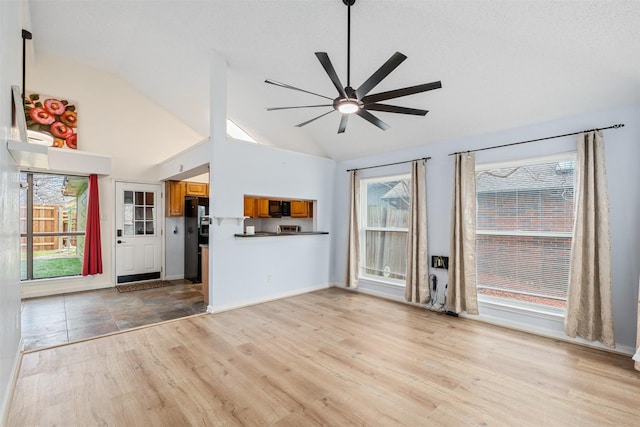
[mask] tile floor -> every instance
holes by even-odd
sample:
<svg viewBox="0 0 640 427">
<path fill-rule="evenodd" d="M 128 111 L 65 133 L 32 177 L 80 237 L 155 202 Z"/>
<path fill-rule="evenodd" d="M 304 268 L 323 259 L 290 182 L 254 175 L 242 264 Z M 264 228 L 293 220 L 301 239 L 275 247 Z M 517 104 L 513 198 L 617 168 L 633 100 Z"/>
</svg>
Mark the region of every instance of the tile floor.
<svg viewBox="0 0 640 427">
<path fill-rule="evenodd" d="M 205 312 L 206 308 L 201 291 L 201 285 L 178 280 L 174 286 L 120 293 L 114 288 L 28 299 L 22 300 L 22 334 L 25 351 L 43 348 L 114 332 Z"/>
</svg>

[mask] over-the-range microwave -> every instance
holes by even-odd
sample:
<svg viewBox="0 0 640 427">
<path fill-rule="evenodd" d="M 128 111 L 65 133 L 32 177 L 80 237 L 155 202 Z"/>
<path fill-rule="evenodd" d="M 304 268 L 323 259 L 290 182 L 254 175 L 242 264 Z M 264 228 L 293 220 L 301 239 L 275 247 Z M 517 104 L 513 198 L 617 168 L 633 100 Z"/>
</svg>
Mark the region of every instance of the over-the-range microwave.
<svg viewBox="0 0 640 427">
<path fill-rule="evenodd" d="M 286 201 L 270 200 L 269 203 L 269 215 L 272 217 L 287 217 L 291 216 L 291 209 L 290 202 Z"/>
</svg>

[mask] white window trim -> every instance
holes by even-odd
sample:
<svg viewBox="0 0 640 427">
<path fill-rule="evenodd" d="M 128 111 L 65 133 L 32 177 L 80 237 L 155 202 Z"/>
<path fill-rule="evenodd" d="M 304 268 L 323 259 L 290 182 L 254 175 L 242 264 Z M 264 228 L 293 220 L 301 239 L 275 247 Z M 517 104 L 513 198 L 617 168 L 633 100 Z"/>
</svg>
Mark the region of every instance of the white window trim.
<svg viewBox="0 0 640 427">
<path fill-rule="evenodd" d="M 576 151 L 571 151 L 545 156 L 530 157 L 509 161 L 505 161 L 477 164 L 475 169 L 476 173 L 494 169 L 508 168 L 512 168 L 538 164 L 543 163 L 576 161 Z"/>
<path fill-rule="evenodd" d="M 366 231 L 404 232 L 408 234 L 408 228 L 366 227 L 366 216 L 367 198 L 366 185 L 369 183 L 378 183 L 393 180 L 411 179 L 411 173 L 396 174 L 365 178 L 361 178 L 360 183 L 360 248 L 361 260 L 358 275 L 358 279 L 364 281 L 371 282 L 382 285 L 405 288 L 406 286 L 406 280 L 394 279 L 368 275 L 364 273 L 365 267 L 362 261 L 366 252 Z"/>
</svg>

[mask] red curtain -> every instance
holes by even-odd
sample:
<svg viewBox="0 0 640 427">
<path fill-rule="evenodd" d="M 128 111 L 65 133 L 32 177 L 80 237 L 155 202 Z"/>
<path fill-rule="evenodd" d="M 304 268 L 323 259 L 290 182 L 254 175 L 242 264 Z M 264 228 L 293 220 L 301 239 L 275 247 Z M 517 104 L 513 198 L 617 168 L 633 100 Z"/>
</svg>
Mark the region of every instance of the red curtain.
<svg viewBox="0 0 640 427">
<path fill-rule="evenodd" d="M 99 204 L 98 181 L 96 174 L 91 174 L 89 178 L 89 191 L 87 219 L 85 238 L 84 258 L 82 275 L 85 276 L 89 275 L 102 274 L 101 238 L 100 229 L 100 215 Z"/>
</svg>

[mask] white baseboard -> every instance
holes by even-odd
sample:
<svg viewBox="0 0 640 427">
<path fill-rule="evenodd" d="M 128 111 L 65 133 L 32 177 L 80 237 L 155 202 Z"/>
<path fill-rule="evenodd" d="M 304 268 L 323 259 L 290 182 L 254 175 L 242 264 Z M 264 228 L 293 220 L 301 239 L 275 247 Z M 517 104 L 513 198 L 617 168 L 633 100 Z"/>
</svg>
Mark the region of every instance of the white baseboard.
<svg viewBox="0 0 640 427">
<path fill-rule="evenodd" d="M 112 282 L 93 284 L 89 284 L 84 281 L 78 281 L 78 283 L 69 283 L 59 284 L 49 281 L 45 283 L 37 283 L 21 284 L 21 298 L 31 298 L 85 291 L 103 289 L 105 288 L 116 287 Z"/>
<path fill-rule="evenodd" d="M 22 354 L 23 342 L 22 338 L 21 338 L 18 345 L 11 372 L 10 376 L 10 380 L 6 387 L 5 394 L 2 401 L 0 405 L 0 426 L 5 426 L 6 424 L 9 411 L 9 407 L 10 403 L 11 403 L 18 377 Z"/>
<path fill-rule="evenodd" d="M 164 280 L 169 280 L 167 281 L 174 280 L 180 280 L 184 279 L 184 275 L 174 275 L 170 276 L 166 276 L 165 275 Z"/>
<path fill-rule="evenodd" d="M 519 322 L 509 320 L 487 315 L 469 315 L 463 312 L 459 314 L 461 317 L 479 321 L 519 331 L 529 333 L 575 344 L 598 349 L 631 357 L 634 353 L 635 349 L 629 346 L 617 344 L 615 348 L 611 348 L 599 342 L 593 342 L 580 338 L 573 338 L 566 335 L 562 332 L 544 328 L 537 327 Z"/>
<path fill-rule="evenodd" d="M 290 291 L 274 295 L 264 298 L 258 298 L 241 302 L 241 303 L 218 306 L 209 305 L 207 308 L 207 312 L 212 313 L 218 313 L 263 303 L 282 299 L 294 296 L 329 288 L 334 285 L 329 284 L 325 284 L 323 285 L 319 285 L 300 288 Z"/>
</svg>

